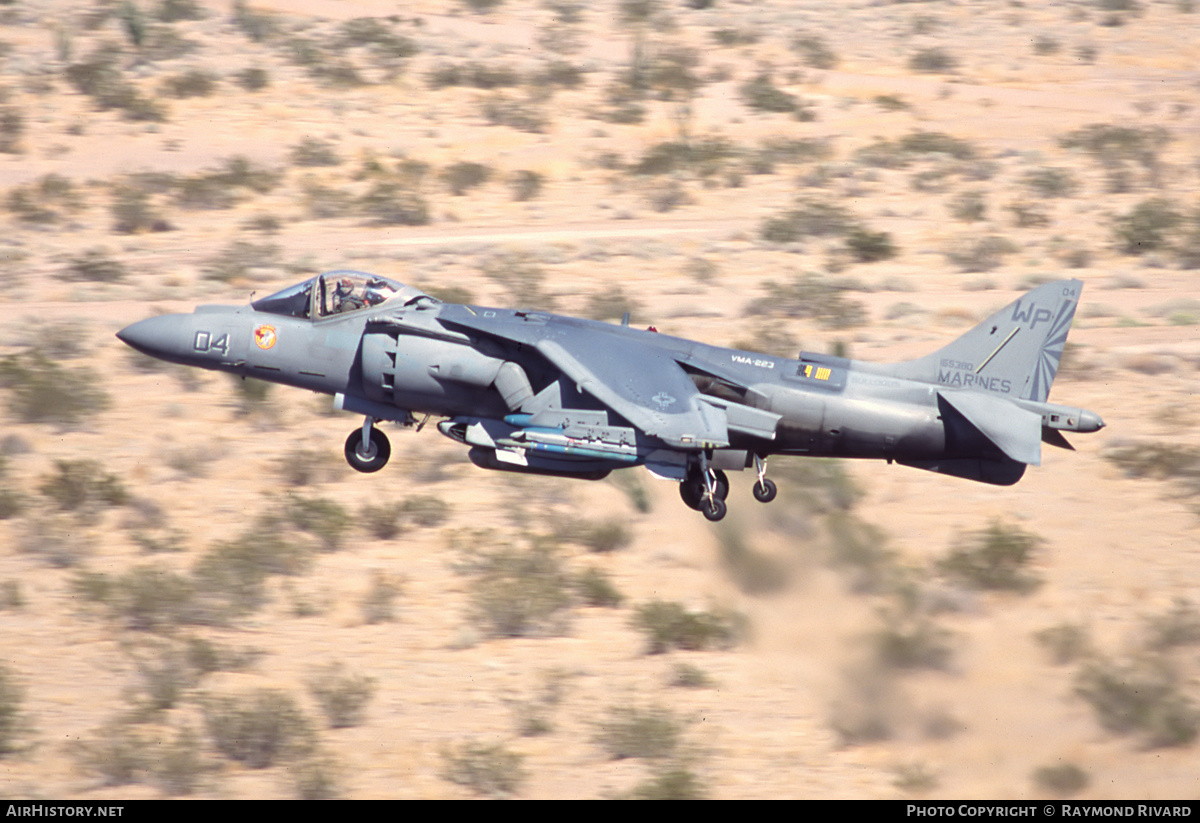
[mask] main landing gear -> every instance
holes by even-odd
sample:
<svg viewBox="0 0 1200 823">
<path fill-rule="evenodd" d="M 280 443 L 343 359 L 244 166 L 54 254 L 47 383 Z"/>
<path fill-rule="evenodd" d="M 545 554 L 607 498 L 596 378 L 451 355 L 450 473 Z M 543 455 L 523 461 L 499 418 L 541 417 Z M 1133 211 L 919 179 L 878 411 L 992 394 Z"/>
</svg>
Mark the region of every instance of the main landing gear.
<svg viewBox="0 0 1200 823">
<path fill-rule="evenodd" d="M 709 467 L 707 455 L 701 454 L 700 458 L 689 467 L 685 478 L 680 484 L 680 494 L 683 502 L 691 508 L 700 511 L 709 521 L 721 521 L 728 511 L 726 501 L 730 487 L 725 471 Z M 766 477 L 766 460 L 756 454 L 754 458 L 757 478 L 753 488 L 753 495 L 758 502 L 767 503 L 775 499 L 778 492 L 776 484 Z"/>
<path fill-rule="evenodd" d="M 360 472 L 369 473 L 378 471 L 384 467 L 390 458 L 391 451 L 390 442 L 383 432 L 374 427 L 372 418 L 367 416 L 361 429 L 353 431 L 347 439 L 344 452 L 347 461 L 351 467 Z"/>
</svg>

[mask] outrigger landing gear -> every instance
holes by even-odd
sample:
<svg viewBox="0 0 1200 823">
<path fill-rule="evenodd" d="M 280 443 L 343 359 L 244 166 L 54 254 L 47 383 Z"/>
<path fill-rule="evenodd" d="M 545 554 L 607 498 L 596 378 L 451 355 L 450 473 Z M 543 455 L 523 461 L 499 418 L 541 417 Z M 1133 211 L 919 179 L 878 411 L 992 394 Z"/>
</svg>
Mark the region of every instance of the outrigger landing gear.
<svg viewBox="0 0 1200 823">
<path fill-rule="evenodd" d="M 728 478 L 723 470 L 708 468 L 707 458 L 702 454 L 698 463 L 694 464 L 690 467 L 685 478 L 680 484 L 680 495 L 687 506 L 701 512 L 710 521 L 718 521 L 724 518 L 727 512 L 726 500 L 730 488 Z"/>
<path fill-rule="evenodd" d="M 776 484 L 765 476 L 766 470 L 766 459 L 756 454 L 754 457 L 755 467 L 757 474 L 757 479 L 753 488 L 753 494 L 756 500 L 763 503 L 768 503 L 775 499 L 778 492 Z"/>
<path fill-rule="evenodd" d="M 390 458 L 390 442 L 384 433 L 375 428 L 371 417 L 366 417 L 361 430 L 352 431 L 345 444 L 345 457 L 350 466 L 359 472 L 370 473 L 378 471 L 384 467 Z"/>
</svg>

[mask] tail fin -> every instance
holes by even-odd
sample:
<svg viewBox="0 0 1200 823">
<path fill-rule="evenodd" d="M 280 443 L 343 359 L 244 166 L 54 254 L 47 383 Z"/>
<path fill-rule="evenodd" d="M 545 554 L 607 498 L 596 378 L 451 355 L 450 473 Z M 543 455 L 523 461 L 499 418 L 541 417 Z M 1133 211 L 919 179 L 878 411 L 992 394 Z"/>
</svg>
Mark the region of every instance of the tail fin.
<svg viewBox="0 0 1200 823">
<path fill-rule="evenodd" d="M 1083 284 L 1078 280 L 1064 280 L 1041 285 L 998 312 L 948 345 L 926 357 L 896 366 L 896 373 L 900 376 L 926 380 L 955 389 L 973 389 L 1004 397 L 1045 402 L 1056 375 Z"/>
</svg>

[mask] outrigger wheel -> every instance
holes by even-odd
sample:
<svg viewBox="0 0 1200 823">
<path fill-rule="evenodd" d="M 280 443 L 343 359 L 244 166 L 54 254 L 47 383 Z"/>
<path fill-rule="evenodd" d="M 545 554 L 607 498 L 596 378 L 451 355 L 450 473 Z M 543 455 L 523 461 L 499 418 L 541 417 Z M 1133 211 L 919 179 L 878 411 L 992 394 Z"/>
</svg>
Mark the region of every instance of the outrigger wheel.
<svg viewBox="0 0 1200 823">
<path fill-rule="evenodd" d="M 383 468 L 390 458 L 390 443 L 385 434 L 372 426 L 369 419 L 362 429 L 353 431 L 346 440 L 344 452 L 347 461 L 351 467 L 360 472 L 367 473 L 375 472 Z"/>
</svg>

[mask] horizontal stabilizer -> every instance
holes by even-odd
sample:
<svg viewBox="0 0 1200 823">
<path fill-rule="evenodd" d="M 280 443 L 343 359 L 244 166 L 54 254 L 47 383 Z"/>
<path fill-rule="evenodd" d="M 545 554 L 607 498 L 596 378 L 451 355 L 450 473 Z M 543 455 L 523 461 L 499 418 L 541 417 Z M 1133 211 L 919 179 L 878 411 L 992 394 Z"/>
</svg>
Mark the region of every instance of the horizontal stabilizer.
<svg viewBox="0 0 1200 823">
<path fill-rule="evenodd" d="M 946 402 L 1007 456 L 1013 460 L 1030 465 L 1040 465 L 1042 430 L 1042 415 L 1024 409 L 1002 398 L 967 390 L 944 390 L 939 392 L 940 397 Z"/>
</svg>

